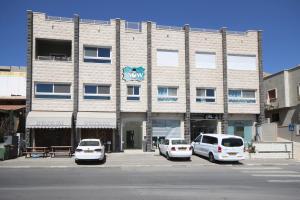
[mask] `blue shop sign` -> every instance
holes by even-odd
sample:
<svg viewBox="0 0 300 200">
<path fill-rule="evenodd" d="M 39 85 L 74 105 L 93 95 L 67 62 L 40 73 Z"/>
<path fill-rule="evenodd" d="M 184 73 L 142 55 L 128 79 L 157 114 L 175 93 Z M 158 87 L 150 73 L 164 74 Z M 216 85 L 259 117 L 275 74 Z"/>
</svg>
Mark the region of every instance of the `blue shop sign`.
<svg viewBox="0 0 300 200">
<path fill-rule="evenodd" d="M 144 79 L 144 75 L 145 75 L 144 73 L 145 69 L 141 66 L 137 67 L 133 67 L 127 66 L 123 68 L 123 80 L 128 81 L 143 81 Z"/>
</svg>

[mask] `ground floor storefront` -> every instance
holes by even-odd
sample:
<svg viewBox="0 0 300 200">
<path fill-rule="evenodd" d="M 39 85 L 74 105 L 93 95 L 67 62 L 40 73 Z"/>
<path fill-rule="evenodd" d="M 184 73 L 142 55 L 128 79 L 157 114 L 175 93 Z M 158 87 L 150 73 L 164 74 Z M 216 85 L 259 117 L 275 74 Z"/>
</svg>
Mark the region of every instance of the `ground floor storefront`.
<svg viewBox="0 0 300 200">
<path fill-rule="evenodd" d="M 121 129 L 118 134 L 116 123 L 116 113 L 92 112 L 78 112 L 75 119 L 73 112 L 42 112 L 34 111 L 29 113 L 26 124 L 27 129 L 31 131 L 31 145 L 47 147 L 54 146 L 73 146 L 74 149 L 80 140 L 88 138 L 95 138 L 101 139 L 108 152 L 118 150 L 123 151 L 127 149 L 140 149 L 146 151 L 147 141 L 147 117 L 146 113 L 121 113 Z M 151 140 L 151 149 L 158 148 L 158 144 L 162 142 L 165 138 L 184 138 L 184 113 L 152 113 Z M 190 136 L 191 141 L 201 133 L 209 133 L 222 134 L 222 114 L 199 114 L 191 113 Z M 228 127 L 228 134 L 242 136 L 247 144 L 251 144 L 256 132 L 255 124 L 256 119 L 256 115 L 249 115 L 229 114 Z"/>
</svg>

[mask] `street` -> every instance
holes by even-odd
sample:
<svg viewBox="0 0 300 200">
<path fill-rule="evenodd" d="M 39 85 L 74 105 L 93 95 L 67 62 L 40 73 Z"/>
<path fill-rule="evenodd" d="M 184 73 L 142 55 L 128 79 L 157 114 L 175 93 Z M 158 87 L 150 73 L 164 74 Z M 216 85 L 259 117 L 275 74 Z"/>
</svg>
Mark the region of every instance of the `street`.
<svg viewBox="0 0 300 200">
<path fill-rule="evenodd" d="M 84 166 L 80 167 L 65 167 L 63 166 L 55 168 L 23 167 L 17 168 L 3 167 L 0 171 L 0 186 L 1 200 L 16 199 L 32 200 L 35 199 L 107 199 L 173 199 L 256 199 L 286 199 L 299 199 L 300 193 L 300 163 L 295 161 L 287 165 L 283 164 L 263 164 L 259 165 L 245 164 L 232 164 L 192 165 L 174 161 L 175 165 L 171 165 L 147 167 L 135 165 L 103 167 L 98 167 L 96 165 L 89 167 Z"/>
</svg>

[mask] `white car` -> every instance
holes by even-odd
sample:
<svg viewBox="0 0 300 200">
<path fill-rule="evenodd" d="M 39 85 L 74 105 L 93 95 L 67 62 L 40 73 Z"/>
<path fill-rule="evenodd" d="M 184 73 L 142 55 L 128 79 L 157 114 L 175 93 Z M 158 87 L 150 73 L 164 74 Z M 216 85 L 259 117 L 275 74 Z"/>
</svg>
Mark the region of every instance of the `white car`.
<svg viewBox="0 0 300 200">
<path fill-rule="evenodd" d="M 160 155 L 164 155 L 166 156 L 169 161 L 170 159 L 171 158 L 185 158 L 190 160 L 190 159 L 192 155 L 192 146 L 185 141 L 184 139 L 180 138 L 166 138 L 163 143 L 159 145 L 159 151 Z"/>
<path fill-rule="evenodd" d="M 99 161 L 104 162 L 106 157 L 105 156 L 105 148 L 102 144 L 100 140 L 101 139 L 82 139 L 75 151 L 75 162 L 78 163 L 81 161 Z"/>
<path fill-rule="evenodd" d="M 244 152 L 244 143 L 243 138 L 237 136 L 221 134 L 201 134 L 192 142 L 193 152 L 195 154 L 197 154 L 203 156 L 208 157 L 210 162 L 215 162 L 215 160 L 222 161 L 238 161 L 243 160 L 245 159 Z"/>
</svg>

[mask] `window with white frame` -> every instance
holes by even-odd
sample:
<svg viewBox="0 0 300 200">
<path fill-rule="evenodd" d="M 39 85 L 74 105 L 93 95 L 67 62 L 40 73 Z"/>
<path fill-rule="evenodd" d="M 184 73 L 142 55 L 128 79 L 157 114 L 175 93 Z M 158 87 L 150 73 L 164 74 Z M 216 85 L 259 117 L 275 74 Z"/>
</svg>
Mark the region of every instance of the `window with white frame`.
<svg viewBox="0 0 300 200">
<path fill-rule="evenodd" d="M 195 60 L 196 68 L 200 68 L 215 69 L 216 67 L 216 53 L 206 52 L 196 52 L 195 56 Z"/>
<path fill-rule="evenodd" d="M 254 55 L 244 55 L 232 54 L 228 54 L 227 58 L 228 68 L 228 69 L 243 70 L 256 70 L 256 56 Z"/>
<path fill-rule="evenodd" d="M 35 97 L 38 98 L 53 98 L 66 99 L 70 99 L 71 97 L 71 84 L 69 83 L 35 83 Z"/>
<path fill-rule="evenodd" d="M 110 89 L 110 85 L 102 84 L 84 84 L 84 99 L 95 99 L 110 100 L 111 98 Z"/>
<path fill-rule="evenodd" d="M 196 102 L 216 102 L 216 98 L 215 89 L 213 88 L 197 88 L 196 91 Z"/>
<path fill-rule="evenodd" d="M 127 88 L 127 100 L 140 100 L 140 86 L 138 85 L 128 85 Z"/>
<path fill-rule="evenodd" d="M 176 87 L 158 87 L 158 101 L 167 102 L 174 102 L 178 100 L 177 91 L 178 88 Z"/>
<path fill-rule="evenodd" d="M 268 90 L 268 98 L 269 102 L 275 101 L 277 98 L 277 90 L 275 89 L 270 89 L 272 90 Z"/>
<path fill-rule="evenodd" d="M 247 89 L 229 89 L 228 92 L 228 101 L 231 103 L 256 103 L 255 90 Z"/>
<path fill-rule="evenodd" d="M 111 63 L 111 48 L 107 47 L 84 47 L 84 62 L 102 63 Z"/>
<path fill-rule="evenodd" d="M 178 66 L 178 51 L 174 50 L 157 50 L 157 66 L 169 66 L 174 67 Z"/>
</svg>

